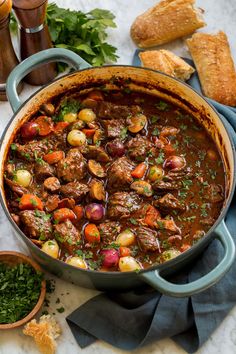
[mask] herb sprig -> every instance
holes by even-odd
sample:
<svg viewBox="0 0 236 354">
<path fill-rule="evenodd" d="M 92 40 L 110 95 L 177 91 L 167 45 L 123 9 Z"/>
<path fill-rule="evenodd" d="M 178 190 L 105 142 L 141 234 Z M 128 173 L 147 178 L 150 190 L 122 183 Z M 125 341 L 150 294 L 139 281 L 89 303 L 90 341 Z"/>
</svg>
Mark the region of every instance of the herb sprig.
<svg viewBox="0 0 236 354">
<path fill-rule="evenodd" d="M 99 66 L 109 62 L 116 62 L 118 57 L 116 54 L 116 48 L 106 42 L 108 28 L 115 28 L 114 16 L 110 11 L 101 9 L 95 9 L 87 13 L 83 13 L 82 11 L 74 11 L 58 7 L 55 3 L 49 3 L 47 9 L 47 14 L 46 18 L 52 41 L 55 47 L 68 49 L 73 51 L 78 54 L 89 63 L 94 66 Z M 11 29 L 14 33 L 17 28 L 16 20 L 13 14 L 11 14 Z M 64 65 L 60 67 L 60 71 L 64 70 Z"/>
</svg>

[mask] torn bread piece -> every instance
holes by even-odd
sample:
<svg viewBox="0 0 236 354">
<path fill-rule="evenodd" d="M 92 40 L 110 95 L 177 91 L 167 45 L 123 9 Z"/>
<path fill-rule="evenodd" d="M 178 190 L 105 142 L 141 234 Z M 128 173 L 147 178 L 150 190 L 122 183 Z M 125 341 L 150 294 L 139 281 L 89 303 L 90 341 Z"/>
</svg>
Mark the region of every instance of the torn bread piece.
<svg viewBox="0 0 236 354">
<path fill-rule="evenodd" d="M 221 31 L 215 35 L 204 33 L 196 33 L 189 39 L 186 42 L 197 69 L 203 92 L 206 96 L 226 105 L 232 106 L 236 106 L 236 73 L 233 60 L 231 55 L 230 48 L 226 34 Z"/>
<path fill-rule="evenodd" d="M 49 315 L 44 315 L 42 316 L 41 316 L 38 323 L 37 323 L 35 319 L 31 320 L 30 322 L 25 325 L 23 332 L 24 334 L 33 337 L 41 353 L 46 354 L 54 354 L 57 346 L 55 339 L 61 334 L 61 329 L 59 325 L 54 318 Z"/>
<path fill-rule="evenodd" d="M 133 40 L 140 48 L 146 48 L 155 46 L 170 42 L 176 39 L 193 33 L 198 28 L 205 26 L 205 23 L 202 18 L 201 14 L 201 10 L 194 7 L 195 0 L 163 0 L 136 18 L 131 27 L 130 33 Z"/>
<path fill-rule="evenodd" d="M 143 67 L 145 67 L 160 71 L 174 77 L 184 81 L 188 80 L 194 71 L 195 71 L 193 67 L 188 64 L 182 59 L 170 51 L 166 50 L 154 50 L 150 51 L 139 52 L 139 56 Z"/>
</svg>

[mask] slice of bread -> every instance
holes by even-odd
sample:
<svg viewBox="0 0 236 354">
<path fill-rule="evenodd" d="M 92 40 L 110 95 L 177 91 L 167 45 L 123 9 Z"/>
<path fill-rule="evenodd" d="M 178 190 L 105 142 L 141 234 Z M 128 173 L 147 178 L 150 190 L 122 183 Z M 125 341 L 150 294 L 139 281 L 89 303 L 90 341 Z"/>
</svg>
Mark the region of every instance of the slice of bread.
<svg viewBox="0 0 236 354">
<path fill-rule="evenodd" d="M 170 51 L 166 50 L 154 50 L 150 51 L 139 52 L 139 56 L 143 67 L 145 67 L 160 71 L 171 76 L 179 79 L 184 81 L 188 80 L 193 72 L 195 71 L 193 67 L 188 64 L 182 59 Z"/>
<path fill-rule="evenodd" d="M 223 104 L 231 106 L 236 106 L 236 72 L 231 54 L 229 43 L 226 34 L 221 31 L 215 35 L 206 33 L 196 33 L 189 39 L 186 42 L 195 64 L 201 84 L 203 93 L 208 97 L 213 99 Z"/>
<path fill-rule="evenodd" d="M 201 10 L 194 7 L 195 0 L 163 0 L 136 18 L 131 27 L 130 33 L 133 40 L 140 48 L 145 48 L 152 47 L 170 42 L 176 39 L 193 33 L 198 28 L 205 26 L 205 23 L 202 18 L 201 14 Z"/>
<path fill-rule="evenodd" d="M 54 318 L 49 315 L 43 315 L 45 316 L 41 316 L 39 322 L 37 323 L 35 319 L 31 320 L 24 328 L 23 332 L 25 335 L 32 336 L 34 339 L 41 353 L 46 354 L 54 354 L 57 346 L 55 339 L 59 336 L 61 332 L 61 328 L 60 327 Z"/>
</svg>

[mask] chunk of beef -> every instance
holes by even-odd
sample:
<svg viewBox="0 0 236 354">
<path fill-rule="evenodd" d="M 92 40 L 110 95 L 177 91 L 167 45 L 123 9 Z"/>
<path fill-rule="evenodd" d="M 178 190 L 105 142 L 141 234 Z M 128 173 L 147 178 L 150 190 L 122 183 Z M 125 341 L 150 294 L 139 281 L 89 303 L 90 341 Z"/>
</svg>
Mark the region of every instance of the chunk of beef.
<svg viewBox="0 0 236 354">
<path fill-rule="evenodd" d="M 79 232 L 75 226 L 74 226 L 70 220 L 66 220 L 66 221 L 60 224 L 54 225 L 54 234 L 55 238 L 62 247 L 70 253 L 74 253 L 73 252 L 77 247 L 78 249 L 78 244 L 81 240 L 81 236 Z"/>
<path fill-rule="evenodd" d="M 132 192 L 128 193 L 129 192 L 117 192 L 110 196 L 108 203 L 108 208 L 107 213 L 108 217 L 112 219 L 123 218 L 128 218 L 134 212 L 140 209 L 141 207 L 140 203 L 140 199 L 136 193 Z"/>
<path fill-rule="evenodd" d="M 110 159 L 109 155 L 105 152 L 104 148 L 98 146 L 88 145 L 81 151 L 86 158 L 89 159 L 93 159 L 100 162 L 106 163 L 110 161 Z"/>
<path fill-rule="evenodd" d="M 111 221 L 107 220 L 106 222 L 99 224 L 98 228 L 100 232 L 102 240 L 102 241 L 104 244 L 108 244 L 114 241 L 119 233 L 120 233 L 121 227 L 120 223 L 116 221 Z"/>
<path fill-rule="evenodd" d="M 175 136 L 179 133 L 180 129 L 177 128 L 172 126 L 165 126 L 163 127 L 162 127 L 160 132 L 160 136 L 166 137 L 171 136 Z"/>
<path fill-rule="evenodd" d="M 27 189 L 26 188 L 21 186 L 17 183 L 7 178 L 5 178 L 5 181 L 9 188 L 15 193 L 19 196 L 23 196 L 21 195 L 29 193 Z"/>
<path fill-rule="evenodd" d="M 174 220 L 172 219 L 160 219 L 162 220 L 157 220 L 155 227 L 157 230 L 164 231 L 168 233 L 182 234 L 181 233 L 181 229 L 176 225 Z"/>
<path fill-rule="evenodd" d="M 63 199 L 59 201 L 58 206 L 58 208 L 66 208 L 73 209 L 75 206 L 75 200 L 72 198 L 63 198 Z"/>
<path fill-rule="evenodd" d="M 101 122 L 105 130 L 106 137 L 111 138 L 117 138 L 121 136 L 122 132 L 123 130 L 124 132 L 125 124 L 125 120 L 123 119 L 114 119 L 110 120 L 105 120 Z"/>
<path fill-rule="evenodd" d="M 46 138 L 36 141 L 34 140 L 27 143 L 24 145 L 16 144 L 15 143 L 18 156 L 19 156 L 25 160 L 29 161 L 33 161 L 37 158 L 41 158 L 51 150 L 64 150 L 64 149 L 66 145 L 66 136 L 67 135 L 59 133 L 55 133 L 51 135 Z"/>
<path fill-rule="evenodd" d="M 185 211 L 185 205 L 182 205 L 177 198 L 172 195 L 171 193 L 167 193 L 161 198 L 155 201 L 154 204 L 163 214 L 176 214 L 176 212 L 181 212 Z"/>
<path fill-rule="evenodd" d="M 24 232 L 32 238 L 38 238 L 43 241 L 51 238 L 52 236 L 52 225 L 50 220 L 44 211 L 40 211 L 36 210 L 37 211 L 30 210 L 27 210 L 19 212 L 20 220 L 23 225 Z"/>
<path fill-rule="evenodd" d="M 104 119 L 125 119 L 130 115 L 139 113 L 141 110 L 140 106 L 132 105 L 133 106 L 119 105 L 110 102 L 102 101 L 100 101 L 98 107 L 97 114 L 99 118 Z"/>
<path fill-rule="evenodd" d="M 52 166 L 45 162 L 41 163 L 36 163 L 34 169 L 34 171 L 37 181 L 42 182 L 47 178 L 50 177 L 54 176 L 55 171 L 53 166 Z"/>
<path fill-rule="evenodd" d="M 223 189 L 221 185 L 212 183 L 205 189 L 204 198 L 208 201 L 212 203 L 216 203 L 220 202 L 224 200 L 224 196 Z"/>
<path fill-rule="evenodd" d="M 89 188 L 86 184 L 76 181 L 74 182 L 70 182 L 65 185 L 61 186 L 60 190 L 61 194 L 65 195 L 68 198 L 72 198 L 78 202 L 80 200 L 89 192 Z"/>
<path fill-rule="evenodd" d="M 70 150 L 69 151 L 66 157 L 59 161 L 56 168 L 57 173 L 57 177 L 61 178 L 68 182 L 71 182 L 75 180 L 79 180 L 83 179 L 86 175 L 87 171 L 86 165 L 86 161 L 81 153 L 78 148 L 74 148 Z"/>
<path fill-rule="evenodd" d="M 152 189 L 160 193 L 164 193 L 166 192 L 180 189 L 182 186 L 181 181 L 171 181 L 167 182 L 162 180 L 161 181 L 157 181 L 152 184 Z"/>
<path fill-rule="evenodd" d="M 146 227 L 140 227 L 136 229 L 136 234 L 138 243 L 140 248 L 145 252 L 152 251 L 150 252 L 159 251 L 160 253 L 160 248 L 159 243 L 157 237 L 157 232 L 150 229 Z"/>
<path fill-rule="evenodd" d="M 179 181 L 177 180 L 192 178 L 193 176 L 193 172 L 191 167 L 184 167 L 183 169 L 179 170 L 173 170 L 168 172 L 165 176 L 165 181 Z"/>
<path fill-rule="evenodd" d="M 153 156 L 157 155 L 153 144 L 149 139 L 148 137 L 142 136 L 139 134 L 137 134 L 136 137 L 132 138 L 127 144 L 128 152 L 130 157 L 138 161 L 144 161 L 147 156 L 147 154 L 152 154 Z"/>
<path fill-rule="evenodd" d="M 58 191 L 59 190 L 61 185 L 59 180 L 55 177 L 50 177 L 44 180 L 44 187 L 49 191 L 53 193 Z"/>
<path fill-rule="evenodd" d="M 125 157 L 121 157 L 114 161 L 113 163 L 109 168 L 107 172 L 108 179 L 108 183 L 107 185 L 108 189 L 119 190 L 124 189 L 128 189 L 130 184 L 133 182 L 133 177 L 132 179 L 131 172 L 134 170 L 135 166 L 130 160 Z"/>
<path fill-rule="evenodd" d="M 49 195 L 45 203 L 45 207 L 46 211 L 50 213 L 51 212 L 58 208 L 60 199 L 58 195 Z"/>
</svg>

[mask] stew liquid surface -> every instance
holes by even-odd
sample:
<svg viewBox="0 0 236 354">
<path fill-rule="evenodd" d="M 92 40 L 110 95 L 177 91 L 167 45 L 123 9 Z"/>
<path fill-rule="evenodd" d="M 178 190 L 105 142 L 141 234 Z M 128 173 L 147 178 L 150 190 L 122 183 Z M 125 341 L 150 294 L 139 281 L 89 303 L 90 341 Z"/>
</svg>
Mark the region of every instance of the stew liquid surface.
<svg viewBox="0 0 236 354">
<path fill-rule="evenodd" d="M 121 91 L 106 91 L 102 90 L 93 90 L 86 94 L 72 94 L 43 105 L 37 115 L 21 127 L 11 145 L 5 167 L 5 188 L 8 207 L 14 220 L 28 237 L 45 252 L 72 265 L 86 269 L 106 271 L 128 271 L 137 270 L 167 261 L 185 251 L 205 235 L 220 214 L 224 199 L 225 178 L 222 160 L 216 145 L 205 129 L 196 119 L 177 107 L 156 97 L 127 90 Z"/>
</svg>

